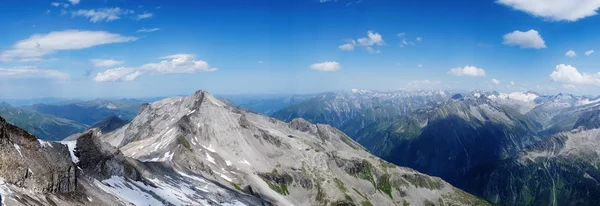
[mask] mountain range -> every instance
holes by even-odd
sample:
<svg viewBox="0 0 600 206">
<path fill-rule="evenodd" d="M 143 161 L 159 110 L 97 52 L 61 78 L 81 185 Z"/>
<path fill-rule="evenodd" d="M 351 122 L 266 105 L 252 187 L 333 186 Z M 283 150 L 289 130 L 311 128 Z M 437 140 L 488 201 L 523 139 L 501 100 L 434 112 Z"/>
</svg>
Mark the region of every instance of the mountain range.
<svg viewBox="0 0 600 206">
<path fill-rule="evenodd" d="M 144 102 L 139 100 L 128 99 L 114 100 L 108 100 L 99 99 L 90 101 L 79 101 L 75 100 L 53 103 L 13 106 L 7 103 L 0 103 L 0 116 L 2 116 L 9 122 L 24 129 L 30 133 L 41 139 L 54 141 L 63 139 L 73 134 L 82 132 L 95 124 L 101 123 L 102 120 L 111 117 L 115 117 L 127 122 L 135 117 L 139 109 Z"/>
<path fill-rule="evenodd" d="M 100 128 L 93 128 L 59 142 L 49 142 L 38 139 L 24 131 L 0 119 L 0 168 L 2 203 L 9 205 L 260 205 L 488 205 L 485 201 L 456 188 L 439 178 L 429 176 L 408 168 L 396 166 L 372 155 L 363 147 L 342 132 L 328 125 L 310 123 L 302 119 L 294 119 L 288 123 L 258 114 L 239 110 L 226 104 L 204 91 L 199 91 L 188 97 L 173 97 L 143 105 L 135 118 L 115 131 L 101 130 L 123 123 L 115 118 L 106 119 Z"/>
<path fill-rule="evenodd" d="M 103 205 L 353 205 L 489 205 L 593 205 L 600 200 L 600 170 L 596 168 L 600 161 L 600 98 L 565 94 L 543 95 L 533 92 L 504 93 L 480 91 L 385 91 L 351 90 L 308 95 L 242 96 L 216 97 L 203 90 L 190 96 L 172 97 L 150 103 L 134 100 L 101 100 L 15 107 L 2 103 L 0 114 L 7 117 L 8 122 L 2 121 L 3 151 L 7 152 L 0 165 L 13 165 L 0 168 L 0 192 L 9 205 L 76 205 L 81 203 Z M 13 122 L 36 135 L 47 138 L 43 132 L 64 127 L 78 129 L 64 130 L 65 140 L 56 142 L 40 140 L 21 129 L 13 126 Z M 90 126 L 67 118 L 93 122 Z M 33 159 L 31 163 L 18 162 L 20 158 Z M 59 162 L 55 167 L 38 162 Z"/>
<path fill-rule="evenodd" d="M 590 193 L 594 189 L 583 189 L 579 186 L 570 186 L 563 190 L 554 189 L 556 185 L 541 184 L 534 169 L 540 165 L 532 164 L 526 167 L 520 162 L 511 161 L 536 148 L 542 148 L 558 136 L 576 136 L 585 134 L 586 138 L 594 139 L 593 133 L 585 132 L 597 128 L 597 114 L 600 110 L 600 98 L 565 94 L 543 95 L 533 92 L 500 93 L 479 91 L 467 92 L 437 91 L 397 91 L 381 92 L 361 90 L 324 94 L 276 112 L 271 116 L 286 121 L 295 118 L 304 118 L 313 122 L 335 125 L 374 154 L 390 162 L 415 169 L 430 175 L 438 176 L 460 188 L 478 195 L 494 203 L 506 205 L 563 205 L 570 202 L 579 202 L 583 205 L 593 204 L 598 198 Z M 556 164 L 555 176 L 581 174 L 568 177 L 570 182 L 591 180 L 578 171 L 584 170 L 594 174 L 589 167 L 580 167 L 580 162 L 598 161 L 596 155 L 572 156 L 559 160 L 552 160 L 562 164 Z M 519 180 L 512 184 L 500 183 L 508 178 Z M 566 168 L 580 168 L 571 174 Z M 552 195 L 535 191 L 553 191 Z M 523 190 L 515 190 L 516 184 Z M 492 180 L 497 182 L 485 184 Z M 519 174 L 513 171 L 524 171 Z M 521 192 L 528 192 L 526 196 Z"/>
</svg>

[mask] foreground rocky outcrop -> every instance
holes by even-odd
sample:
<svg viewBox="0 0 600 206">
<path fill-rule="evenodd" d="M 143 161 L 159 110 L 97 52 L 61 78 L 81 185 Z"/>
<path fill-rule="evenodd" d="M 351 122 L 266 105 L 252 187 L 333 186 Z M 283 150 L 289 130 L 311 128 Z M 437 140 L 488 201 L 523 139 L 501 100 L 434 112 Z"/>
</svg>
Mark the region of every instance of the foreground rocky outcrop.
<svg viewBox="0 0 600 206">
<path fill-rule="evenodd" d="M 37 192 L 46 193 L 66 193 L 75 191 L 77 186 L 76 173 L 76 169 L 75 165 L 71 160 L 67 147 L 59 143 L 42 141 L 31 135 L 25 131 L 8 123 L 0 116 L 0 151 L 2 151 L 0 157 L 0 175 L 4 180 L 4 182 L 12 184 Z"/>
</svg>

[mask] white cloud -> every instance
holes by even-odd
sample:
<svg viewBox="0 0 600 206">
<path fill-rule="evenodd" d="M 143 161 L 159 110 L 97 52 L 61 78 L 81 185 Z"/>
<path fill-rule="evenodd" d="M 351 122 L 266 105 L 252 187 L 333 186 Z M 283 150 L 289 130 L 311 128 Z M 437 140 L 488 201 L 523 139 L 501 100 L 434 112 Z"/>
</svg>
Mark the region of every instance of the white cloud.
<svg viewBox="0 0 600 206">
<path fill-rule="evenodd" d="M 396 35 L 399 37 L 405 37 L 406 33 L 402 32 Z"/>
<path fill-rule="evenodd" d="M 159 28 L 153 28 L 145 29 L 147 28 L 143 28 L 136 31 L 139 33 L 144 32 L 148 33 L 151 32 L 159 31 L 161 29 Z"/>
<path fill-rule="evenodd" d="M 119 43 L 133 41 L 137 40 L 137 37 L 129 37 L 103 31 L 91 31 L 69 30 L 62 31 L 56 31 L 45 34 L 36 34 L 27 39 L 18 42 L 10 49 L 0 53 L 0 61 L 9 61 L 40 58 L 46 55 L 54 53 L 57 51 L 66 50 L 76 50 L 83 49 L 105 44 Z"/>
<path fill-rule="evenodd" d="M 194 55 L 188 54 L 176 54 L 159 58 L 164 60 L 157 63 L 150 63 L 137 67 L 124 67 L 106 70 L 106 71 L 96 74 L 94 80 L 99 82 L 112 81 L 132 81 L 141 75 L 145 73 L 172 74 L 187 74 L 201 72 L 212 72 L 218 70 L 215 68 L 210 68 L 207 62 L 195 59 Z"/>
<path fill-rule="evenodd" d="M 570 57 L 575 57 L 576 55 L 575 51 L 571 50 L 567 51 L 569 52 L 566 52 L 565 56 Z"/>
<path fill-rule="evenodd" d="M 55 7 L 60 7 L 67 8 L 71 5 L 65 3 L 53 2 L 50 4 Z"/>
<path fill-rule="evenodd" d="M 449 70 L 448 74 L 456 76 L 485 76 L 485 71 L 482 69 L 478 68 L 474 66 L 466 66 L 462 68 L 454 68 Z"/>
<path fill-rule="evenodd" d="M 586 51 L 585 54 L 586 55 L 588 56 L 594 53 L 596 51 L 592 50 L 588 50 L 590 51 Z"/>
<path fill-rule="evenodd" d="M 143 19 L 150 18 L 153 16 L 153 13 L 145 12 L 142 14 L 137 15 L 136 19 L 139 20 Z"/>
<path fill-rule="evenodd" d="M 501 82 L 498 80 L 494 78 L 490 81 L 495 85 L 499 85 Z"/>
<path fill-rule="evenodd" d="M 123 15 L 130 14 L 134 12 L 131 10 L 123 10 L 118 7 L 114 7 L 116 8 L 102 8 L 95 10 L 96 9 L 84 10 L 79 10 L 71 13 L 73 17 L 79 16 L 87 18 L 93 23 L 105 21 L 105 22 L 109 22 L 120 19 L 122 14 Z"/>
<path fill-rule="evenodd" d="M 68 0 L 72 5 L 76 5 L 80 3 L 80 0 Z"/>
<path fill-rule="evenodd" d="M 576 68 L 570 65 L 561 64 L 556 66 L 556 69 L 550 75 L 551 80 L 564 84 L 569 85 L 596 85 L 600 86 L 600 72 L 595 74 L 580 73 Z"/>
<path fill-rule="evenodd" d="M 328 61 L 326 62 L 311 64 L 310 69 L 320 71 L 337 71 L 341 69 L 341 65 L 337 62 L 328 62 Z"/>
<path fill-rule="evenodd" d="M 356 43 L 356 41 L 351 39 L 346 41 L 348 42 L 347 43 L 339 46 L 338 48 L 343 51 L 352 51 L 354 50 L 354 46 Z"/>
<path fill-rule="evenodd" d="M 163 57 L 160 59 L 166 59 L 158 63 L 151 63 L 140 66 L 140 70 L 144 71 L 148 71 L 155 72 L 163 74 L 182 73 L 210 72 L 218 70 L 215 68 L 210 68 L 207 62 L 200 60 L 195 60 L 194 55 L 188 54 L 177 54 Z"/>
<path fill-rule="evenodd" d="M 515 84 L 515 82 L 514 81 L 510 81 L 509 84 L 509 86 L 514 86 Z"/>
<path fill-rule="evenodd" d="M 261 60 L 260 60 L 256 63 L 261 64 L 265 63 Z"/>
<path fill-rule="evenodd" d="M 123 67 L 119 67 L 121 68 L 110 69 L 100 73 L 97 73 L 95 77 L 94 76 L 94 80 L 98 82 L 115 81 L 131 81 L 138 77 L 141 73 L 139 73 L 135 68 Z"/>
<path fill-rule="evenodd" d="M 503 36 L 504 39 L 503 44 L 508 45 L 517 45 L 521 47 L 522 48 L 533 48 L 537 49 L 546 48 L 545 42 L 541 36 L 536 30 L 532 29 L 531 30 L 524 32 L 517 30 L 514 31 Z"/>
<path fill-rule="evenodd" d="M 123 61 L 121 61 L 110 59 L 92 59 L 90 61 L 94 67 L 112 67 L 114 66 L 123 64 Z"/>
<path fill-rule="evenodd" d="M 421 37 L 417 37 L 416 40 L 416 41 L 421 42 L 422 40 L 422 38 Z"/>
<path fill-rule="evenodd" d="M 379 46 L 385 45 L 385 43 L 381 35 L 378 33 L 372 31 L 368 31 L 367 33 L 367 37 L 363 37 L 356 40 L 356 41 L 351 39 L 346 41 L 348 43 L 338 46 L 339 49 L 343 51 L 353 51 L 356 46 L 360 46 L 365 48 L 368 52 L 373 53 L 380 53 L 382 52 L 378 49 L 375 48 Z"/>
<path fill-rule="evenodd" d="M 364 46 L 383 45 L 384 45 L 384 42 L 381 35 L 378 33 L 372 31 L 368 31 L 367 33 L 367 37 L 360 38 L 356 41 L 361 45 Z"/>
<path fill-rule="evenodd" d="M 0 68 L 0 78 L 6 77 L 9 78 L 41 78 L 46 79 L 65 80 L 69 79 L 69 74 L 57 70 L 45 69 L 39 69 L 35 67 L 16 67 L 14 68 Z"/>
<path fill-rule="evenodd" d="M 422 68 L 424 66 L 421 64 L 416 65 L 420 68 Z"/>
<path fill-rule="evenodd" d="M 559 21 L 563 20 L 570 21 L 576 21 L 583 18 L 596 15 L 599 7 L 600 9 L 600 0 L 499 0 L 496 2 L 530 14 L 539 17 L 552 21 Z"/>
</svg>

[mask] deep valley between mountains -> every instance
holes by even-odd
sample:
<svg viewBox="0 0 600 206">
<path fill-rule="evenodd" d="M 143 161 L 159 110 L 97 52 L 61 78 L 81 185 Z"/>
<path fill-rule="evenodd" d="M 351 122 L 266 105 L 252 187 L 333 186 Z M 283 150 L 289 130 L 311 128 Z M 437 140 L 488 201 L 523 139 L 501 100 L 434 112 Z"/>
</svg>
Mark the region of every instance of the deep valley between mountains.
<svg viewBox="0 0 600 206">
<path fill-rule="evenodd" d="M 499 93 L 495 92 L 409 91 L 404 90 L 383 92 L 362 90 L 341 91 L 307 95 L 255 96 L 216 96 L 201 90 L 189 96 L 171 97 L 148 103 L 136 100 L 102 100 L 41 104 L 26 106 L 0 105 L 0 191 L 3 205 L 305 205 L 354 205 L 358 206 L 419 205 L 596 205 L 600 200 L 600 98 L 562 94 L 544 95 L 532 92 Z"/>
</svg>

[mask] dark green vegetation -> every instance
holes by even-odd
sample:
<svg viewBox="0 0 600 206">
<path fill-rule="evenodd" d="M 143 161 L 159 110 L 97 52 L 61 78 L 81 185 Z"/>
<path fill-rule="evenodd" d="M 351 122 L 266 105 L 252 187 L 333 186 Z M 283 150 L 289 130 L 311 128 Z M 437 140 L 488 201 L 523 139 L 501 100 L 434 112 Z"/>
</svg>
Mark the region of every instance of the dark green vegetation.
<svg viewBox="0 0 600 206">
<path fill-rule="evenodd" d="M 259 173 L 259 175 L 268 185 L 271 189 L 283 195 L 287 195 L 289 194 L 288 187 L 293 181 L 294 180 L 292 176 L 286 173 L 280 174 L 278 172 L 275 168 L 272 172 L 268 173 Z"/>
<path fill-rule="evenodd" d="M 392 187 L 390 181 L 390 175 L 388 174 L 384 174 L 378 178 L 377 185 L 377 189 L 383 192 L 389 196 L 390 198 L 394 198 L 392 196 Z"/>
<path fill-rule="evenodd" d="M 84 131 L 88 126 L 74 121 L 65 119 L 51 115 L 45 114 L 31 110 L 22 108 L 14 107 L 5 103 L 0 103 L 0 116 L 4 117 L 8 122 L 22 128 L 33 135 L 44 140 L 61 140 L 72 134 Z"/>
</svg>

